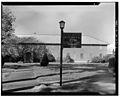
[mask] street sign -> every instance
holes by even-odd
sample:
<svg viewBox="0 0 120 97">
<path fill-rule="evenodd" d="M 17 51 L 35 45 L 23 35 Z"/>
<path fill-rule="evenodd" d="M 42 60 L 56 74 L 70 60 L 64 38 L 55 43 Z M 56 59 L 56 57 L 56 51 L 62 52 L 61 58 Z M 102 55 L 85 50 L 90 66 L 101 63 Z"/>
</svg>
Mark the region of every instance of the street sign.
<svg viewBox="0 0 120 97">
<path fill-rule="evenodd" d="M 63 48 L 81 48 L 81 33 L 63 33 Z"/>
</svg>

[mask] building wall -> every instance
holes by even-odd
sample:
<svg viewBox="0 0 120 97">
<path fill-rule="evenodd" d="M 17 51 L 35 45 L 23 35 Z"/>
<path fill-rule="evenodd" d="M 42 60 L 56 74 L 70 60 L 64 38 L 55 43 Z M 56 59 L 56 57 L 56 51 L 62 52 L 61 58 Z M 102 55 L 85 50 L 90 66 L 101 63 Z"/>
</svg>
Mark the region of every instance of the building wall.
<svg viewBox="0 0 120 97">
<path fill-rule="evenodd" d="M 98 55 L 103 56 L 107 54 L 107 46 L 83 46 L 80 48 L 64 48 L 63 51 L 63 56 L 64 58 L 67 54 L 68 52 L 70 54 L 71 58 L 72 58 L 76 61 L 86 61 L 90 60 L 95 56 L 100 56 Z M 47 47 L 51 52 L 56 59 L 60 57 L 60 46 L 47 46 Z"/>
<path fill-rule="evenodd" d="M 103 46 L 102 47 L 98 46 L 82 46 L 82 48 L 74 48 L 70 49 L 68 48 L 64 49 L 64 53 L 66 54 L 67 52 L 70 53 L 71 57 L 76 61 L 86 61 L 90 60 L 95 56 L 97 56 L 102 55 L 102 56 L 106 54 L 107 50 L 107 47 Z"/>
</svg>

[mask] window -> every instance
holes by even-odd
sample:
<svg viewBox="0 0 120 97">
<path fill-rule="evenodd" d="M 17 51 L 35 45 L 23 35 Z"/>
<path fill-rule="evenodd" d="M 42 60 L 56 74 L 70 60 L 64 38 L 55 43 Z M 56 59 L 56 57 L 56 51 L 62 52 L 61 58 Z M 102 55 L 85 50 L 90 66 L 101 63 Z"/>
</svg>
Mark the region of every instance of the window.
<svg viewBox="0 0 120 97">
<path fill-rule="evenodd" d="M 83 57 L 83 53 L 82 54 L 81 52 L 80 57 L 82 60 L 84 56 Z"/>
<path fill-rule="evenodd" d="M 102 57 L 102 53 L 100 53 L 99 56 Z"/>
</svg>

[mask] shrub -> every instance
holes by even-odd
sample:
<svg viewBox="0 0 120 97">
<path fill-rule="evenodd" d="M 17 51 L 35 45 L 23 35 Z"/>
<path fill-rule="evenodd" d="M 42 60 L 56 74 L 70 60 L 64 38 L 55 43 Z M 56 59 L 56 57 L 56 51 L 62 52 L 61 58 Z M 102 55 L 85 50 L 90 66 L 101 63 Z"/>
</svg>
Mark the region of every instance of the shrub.
<svg viewBox="0 0 120 97">
<path fill-rule="evenodd" d="M 49 62 L 55 62 L 56 61 L 54 56 L 50 53 L 48 54 L 47 54 Z"/>
<path fill-rule="evenodd" d="M 93 57 L 91 62 L 94 63 L 103 63 L 104 59 L 102 57 L 96 56 L 94 57 Z"/>
<path fill-rule="evenodd" d="M 108 54 L 102 57 L 98 56 L 93 57 L 91 62 L 96 63 L 102 63 L 109 62 L 109 59 L 114 55 L 110 54 Z"/>
<path fill-rule="evenodd" d="M 108 68 L 109 66 L 109 71 L 112 71 L 114 74 L 115 70 L 115 57 L 114 56 L 109 58 L 109 63 Z"/>
<path fill-rule="evenodd" d="M 74 62 L 74 58 L 73 60 L 68 52 L 66 56 L 64 59 L 65 62 L 69 63 L 73 63 Z"/>
<path fill-rule="evenodd" d="M 113 55 L 112 54 L 108 54 L 104 56 L 103 55 L 103 60 L 104 58 L 105 62 L 109 62 L 109 58 Z"/>
<path fill-rule="evenodd" d="M 41 66 L 47 66 L 49 63 L 48 57 L 46 53 L 43 55 L 43 57 L 41 62 Z"/>
</svg>

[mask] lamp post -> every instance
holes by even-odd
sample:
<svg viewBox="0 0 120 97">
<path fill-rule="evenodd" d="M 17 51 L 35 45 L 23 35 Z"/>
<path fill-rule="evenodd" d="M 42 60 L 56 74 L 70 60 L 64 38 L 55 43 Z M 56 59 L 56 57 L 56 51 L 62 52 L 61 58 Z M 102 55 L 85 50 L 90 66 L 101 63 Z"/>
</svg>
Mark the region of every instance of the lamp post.
<svg viewBox="0 0 120 97">
<path fill-rule="evenodd" d="M 62 59 L 63 47 L 63 31 L 65 24 L 65 22 L 64 21 L 60 21 L 59 24 L 60 24 L 61 34 L 61 42 L 60 55 L 60 86 L 62 86 Z"/>
</svg>

